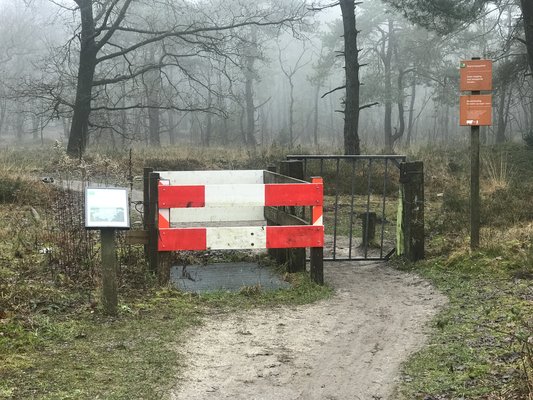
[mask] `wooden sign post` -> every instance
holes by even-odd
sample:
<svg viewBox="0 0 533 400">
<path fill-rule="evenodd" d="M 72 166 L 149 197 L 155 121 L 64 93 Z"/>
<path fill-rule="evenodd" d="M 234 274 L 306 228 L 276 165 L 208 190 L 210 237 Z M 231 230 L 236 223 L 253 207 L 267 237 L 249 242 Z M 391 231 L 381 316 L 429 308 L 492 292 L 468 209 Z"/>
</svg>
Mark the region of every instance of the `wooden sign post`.
<svg viewBox="0 0 533 400">
<path fill-rule="evenodd" d="M 470 91 L 472 95 L 461 96 L 460 101 L 460 126 L 471 126 L 471 142 L 470 146 L 471 168 L 470 203 L 470 246 L 472 251 L 479 247 L 480 229 L 480 155 L 480 126 L 490 126 L 492 123 L 492 95 L 482 95 L 480 91 L 492 91 L 492 61 L 474 58 L 469 61 L 462 61 L 460 65 L 460 91 Z"/>
<path fill-rule="evenodd" d="M 130 225 L 129 212 L 129 201 L 126 189 L 116 188 L 86 188 L 85 193 L 85 225 L 86 229 L 99 229 L 101 233 L 102 284 L 102 302 L 104 313 L 113 316 L 117 314 L 118 298 L 116 278 L 117 274 L 115 240 L 115 229 L 129 229 Z"/>
</svg>

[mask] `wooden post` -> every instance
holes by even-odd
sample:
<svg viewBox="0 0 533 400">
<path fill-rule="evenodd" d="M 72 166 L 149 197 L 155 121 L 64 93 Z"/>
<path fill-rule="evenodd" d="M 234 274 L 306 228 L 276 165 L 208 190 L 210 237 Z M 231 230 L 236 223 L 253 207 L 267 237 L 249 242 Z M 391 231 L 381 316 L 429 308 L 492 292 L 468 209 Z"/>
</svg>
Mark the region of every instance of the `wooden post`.
<svg viewBox="0 0 533 400">
<path fill-rule="evenodd" d="M 377 214 L 374 212 L 365 212 L 360 214 L 362 219 L 362 242 L 361 246 L 367 248 L 371 244 L 375 243 L 376 224 L 377 218 Z"/>
<path fill-rule="evenodd" d="M 470 246 L 471 250 L 475 250 L 479 247 L 480 237 L 480 155 L 480 126 L 471 126 L 471 137 L 470 146 L 471 168 L 470 197 Z M 472 95 L 480 95 L 480 91 L 471 91 Z M 473 60 L 477 60 L 480 58 L 473 58 Z"/>
<path fill-rule="evenodd" d="M 296 249 L 291 249 L 281 250 L 280 253 L 285 253 L 286 260 L 288 264 L 288 272 L 292 273 L 295 272 L 301 272 L 305 271 L 306 261 L 306 254 L 304 248 L 298 248 Z M 302 180 L 304 179 L 303 166 L 303 162 L 299 160 L 280 161 L 280 174 L 288 176 L 297 179 Z M 295 207 L 288 207 L 288 212 L 293 215 L 296 215 Z"/>
<path fill-rule="evenodd" d="M 157 272 L 158 270 L 159 259 L 158 248 L 158 197 L 159 173 L 149 173 L 149 194 L 148 211 L 147 228 L 149 236 L 148 245 L 148 259 L 149 267 L 152 272 Z"/>
<path fill-rule="evenodd" d="M 279 249 L 268 249 L 267 252 L 268 256 L 274 260 L 279 264 L 281 264 L 286 261 L 281 262 L 280 251 Z M 274 164 L 274 166 L 270 166 L 266 169 L 270 172 L 277 173 L 277 168 Z M 267 219 L 267 225 L 274 225 L 273 221 L 271 221 Z"/>
<path fill-rule="evenodd" d="M 116 269 L 115 232 L 115 229 L 111 228 L 101 229 L 101 248 L 102 270 L 102 302 L 104 313 L 113 316 L 117 315 L 118 296 L 117 292 Z"/>
<path fill-rule="evenodd" d="M 159 285 L 163 286 L 169 283 L 170 279 L 171 256 L 171 252 L 159 252 L 158 257 L 158 264 L 157 273 L 158 281 Z"/>
<path fill-rule="evenodd" d="M 424 258 L 424 181 L 423 162 L 408 162 L 400 164 L 400 184 L 402 212 L 400 216 L 400 233 L 402 236 L 400 246 L 400 254 L 404 255 L 409 261 L 416 261 Z"/>
<path fill-rule="evenodd" d="M 151 173 L 153 172 L 153 168 L 144 167 L 143 172 L 143 230 L 148 231 L 149 221 L 148 217 L 149 211 L 150 182 L 149 178 Z M 148 259 L 149 251 L 149 247 L 147 243 L 144 248 L 145 259 Z"/>
<path fill-rule="evenodd" d="M 324 285 L 323 264 L 323 247 L 314 247 L 310 249 L 310 276 L 312 280 L 316 283 L 320 285 Z"/>
<path fill-rule="evenodd" d="M 470 223 L 471 227 L 470 240 L 470 246 L 471 250 L 475 250 L 479 247 L 480 239 L 480 158 L 480 126 L 471 126 L 471 143 L 470 147 L 471 159 L 471 172 L 470 195 L 471 199 L 470 204 Z"/>
</svg>

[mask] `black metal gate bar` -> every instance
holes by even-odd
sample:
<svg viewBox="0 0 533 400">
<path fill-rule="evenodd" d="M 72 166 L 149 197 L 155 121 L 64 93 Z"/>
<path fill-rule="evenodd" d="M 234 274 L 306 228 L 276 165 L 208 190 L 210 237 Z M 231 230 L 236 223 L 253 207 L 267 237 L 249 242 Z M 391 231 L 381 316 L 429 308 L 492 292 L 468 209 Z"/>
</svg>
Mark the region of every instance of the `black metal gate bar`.
<svg viewBox="0 0 533 400">
<path fill-rule="evenodd" d="M 316 170 L 310 166 L 312 160 L 319 162 L 319 175 L 324 177 L 325 167 L 325 162 L 329 160 L 334 161 L 333 170 L 329 169 L 329 177 L 330 189 L 335 191 L 333 198 L 333 215 L 333 247 L 330 258 L 325 256 L 324 260 L 333 261 L 375 261 L 386 260 L 395 252 L 394 248 L 390 249 L 385 247 L 389 242 L 392 247 L 390 238 L 385 241 L 385 223 L 388 223 L 386 201 L 389 188 L 388 181 L 390 177 L 389 162 L 399 168 L 400 162 L 406 162 L 406 156 L 402 155 L 288 155 L 287 160 L 299 160 L 303 162 L 304 176 L 309 178 L 309 174 L 316 174 Z M 349 220 L 349 225 L 347 241 L 348 245 L 347 257 L 339 253 L 338 245 L 340 238 L 339 233 L 340 225 L 344 225 Z M 355 216 L 360 216 L 362 221 L 360 255 L 354 255 L 354 228 Z M 357 179 L 357 169 L 366 167 L 366 175 L 363 192 L 357 190 Z M 344 174 L 341 178 L 341 161 L 345 161 L 351 164 L 346 171 L 351 175 L 349 181 L 344 181 L 341 189 L 341 179 L 344 179 Z M 380 203 L 373 199 L 373 189 L 379 188 L 380 184 L 376 185 L 376 178 L 383 179 Z M 358 201 L 356 196 L 365 196 L 366 198 L 360 206 L 364 210 L 360 215 L 356 211 Z M 381 228 L 378 232 L 380 237 L 377 242 L 376 228 L 378 216 L 376 214 L 381 214 L 380 220 Z M 340 204 L 341 190 L 344 195 L 350 193 L 349 204 L 344 201 Z M 345 206 L 349 206 L 350 217 L 346 218 L 345 211 L 339 210 Z M 375 167 L 377 162 L 383 162 L 384 170 Z M 379 246 L 379 252 L 370 249 L 374 244 Z M 376 212 L 372 211 L 372 204 L 377 207 Z M 359 160 L 364 162 L 357 167 Z M 381 189 L 377 189 L 375 194 L 379 193 Z M 330 175 L 334 173 L 334 178 Z M 381 213 L 377 210 L 381 209 Z"/>
<path fill-rule="evenodd" d="M 386 200 L 386 190 L 388 178 L 388 159 L 386 159 L 385 162 L 385 169 L 383 182 L 382 209 L 382 218 L 381 231 L 380 252 L 380 256 L 382 259 L 383 255 L 384 233 L 384 222 L 386 218 L 385 212 Z"/>
<path fill-rule="evenodd" d="M 354 202 L 355 194 L 355 168 L 356 160 L 352 160 L 351 162 L 352 166 L 351 177 L 351 190 L 350 213 L 350 219 L 349 242 L 349 257 L 347 258 L 352 258 L 353 233 L 353 224 L 354 206 L 355 200 Z"/>
</svg>

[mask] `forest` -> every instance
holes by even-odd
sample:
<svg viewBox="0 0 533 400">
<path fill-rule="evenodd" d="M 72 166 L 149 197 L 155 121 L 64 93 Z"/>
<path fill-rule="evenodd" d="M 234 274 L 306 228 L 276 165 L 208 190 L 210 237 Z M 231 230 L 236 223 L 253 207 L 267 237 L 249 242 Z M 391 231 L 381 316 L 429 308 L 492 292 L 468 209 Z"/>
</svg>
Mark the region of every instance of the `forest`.
<svg viewBox="0 0 533 400">
<path fill-rule="evenodd" d="M 494 126 L 483 129 L 482 138 L 486 144 L 531 141 L 532 102 L 524 20 L 519 1 L 472 1 L 469 6 L 448 1 L 449 10 L 433 10 L 414 1 L 369 1 L 358 4 L 351 16 L 348 11 L 354 1 L 318 5 L 292 0 L 268 2 L 104 1 L 57 2 L 30 0 L 24 2 L 0 2 L 2 20 L 0 108 L 0 134 L 4 143 L 37 145 L 57 140 L 68 146 L 69 154 L 83 153 L 87 146 L 116 149 L 134 146 L 232 146 L 343 149 L 347 155 L 381 150 L 387 153 L 411 147 L 465 142 L 467 129 L 458 127 L 458 100 L 459 61 L 476 57 L 494 60 Z"/>
<path fill-rule="evenodd" d="M 533 0 L 0 0 L 0 399 L 126 399 L 475 400 L 533 400 Z M 491 62 L 492 90 L 460 91 L 462 70 L 477 58 L 485 66 Z M 469 96 L 491 95 L 489 126 L 473 117 L 462 124 L 460 103 Z"/>
</svg>

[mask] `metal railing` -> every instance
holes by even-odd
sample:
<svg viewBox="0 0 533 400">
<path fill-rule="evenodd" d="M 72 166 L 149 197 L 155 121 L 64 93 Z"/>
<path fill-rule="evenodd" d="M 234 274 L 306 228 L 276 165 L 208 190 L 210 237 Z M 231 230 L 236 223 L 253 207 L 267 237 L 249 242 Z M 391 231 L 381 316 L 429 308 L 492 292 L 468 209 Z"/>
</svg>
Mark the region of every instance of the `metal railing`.
<svg viewBox="0 0 533 400">
<path fill-rule="evenodd" d="M 406 155 L 289 155 L 286 160 L 298 160 L 303 162 L 304 178 L 308 179 L 313 176 L 320 176 L 324 178 L 324 215 L 327 243 L 324 249 L 324 261 L 349 261 L 362 260 L 373 261 L 386 260 L 395 252 L 396 236 L 396 220 L 400 162 L 406 162 Z M 375 236 L 377 226 L 379 221 L 379 239 Z M 390 200 L 396 200 L 392 206 Z M 360 226 L 356 225 L 359 220 Z"/>
</svg>

